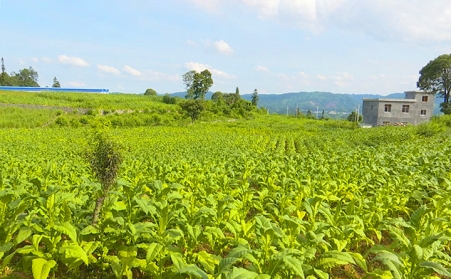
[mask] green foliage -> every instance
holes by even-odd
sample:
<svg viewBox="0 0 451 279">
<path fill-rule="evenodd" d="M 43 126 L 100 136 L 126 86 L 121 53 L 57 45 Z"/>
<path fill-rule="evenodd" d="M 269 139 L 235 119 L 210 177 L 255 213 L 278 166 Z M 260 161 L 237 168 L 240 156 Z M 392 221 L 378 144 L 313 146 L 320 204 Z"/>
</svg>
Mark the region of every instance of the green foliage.
<svg viewBox="0 0 451 279">
<path fill-rule="evenodd" d="M 450 277 L 451 259 L 451 202 L 448 194 L 451 187 L 449 168 L 451 148 L 447 116 L 433 118 L 432 123 L 442 128 L 429 138 L 417 133 L 417 127 L 383 127 L 371 129 L 359 129 L 349 121 L 322 121 L 278 115 L 257 115 L 252 120 L 219 121 L 179 127 L 162 126 L 112 129 L 105 137 L 88 138 L 92 127 L 23 129 L 0 129 L 0 273 L 39 278 L 351 278 L 444 278 Z M 111 127 L 114 119 L 141 121 L 142 117 L 159 117 L 164 122 L 164 115 L 156 112 L 132 112 L 125 116 L 112 113 L 105 116 L 79 115 L 88 121 L 110 121 Z M 104 197 L 100 218 L 93 224 L 93 212 L 100 197 Z M 213 110 L 218 103 L 205 101 L 206 111 Z M 98 175 L 94 170 L 92 159 L 100 170 Z M 83 155 L 88 148 L 90 155 L 88 161 Z M 104 185 L 112 185 L 105 196 Z M 60 114 L 69 118 L 73 114 Z"/>
<path fill-rule="evenodd" d="M 257 89 L 254 89 L 252 96 L 252 97 L 251 101 L 253 106 L 257 107 L 259 99 L 258 93 Z"/>
<path fill-rule="evenodd" d="M 56 88 L 60 88 L 61 86 L 59 82 L 56 77 L 54 77 L 52 87 Z"/>
<path fill-rule="evenodd" d="M 100 133 L 96 135 L 94 148 L 87 156 L 89 162 L 94 175 L 98 179 L 102 186 L 102 191 L 100 195 L 97 199 L 92 219 L 92 225 L 95 226 L 99 218 L 103 204 L 116 180 L 123 159 L 121 154 L 120 147 L 105 135 Z"/>
<path fill-rule="evenodd" d="M 347 118 L 348 121 L 353 122 L 360 122 L 364 119 L 363 118 L 361 114 L 357 114 L 354 110 Z M 324 111 L 323 112 L 324 114 Z"/>
<path fill-rule="evenodd" d="M 156 96 L 157 94 L 157 92 L 153 89 L 150 88 L 146 90 L 144 94 L 145 95 Z"/>
<path fill-rule="evenodd" d="M 197 119 L 201 113 L 201 112 L 205 110 L 205 102 L 202 100 L 188 100 L 179 104 L 180 106 L 191 119 L 193 123 L 196 119 Z"/>
<path fill-rule="evenodd" d="M 167 104 L 175 104 L 177 103 L 177 99 L 175 97 L 171 97 L 167 92 L 163 97 L 162 101 Z"/>
<path fill-rule="evenodd" d="M 442 105 L 442 112 L 448 112 L 448 104 L 446 104 L 450 101 L 451 85 L 451 54 L 443 54 L 432 60 L 425 66 L 420 70 L 420 77 L 417 83 L 417 87 L 427 92 L 434 94 L 438 94 L 444 98 L 444 105 Z"/>
<path fill-rule="evenodd" d="M 17 72 L 12 72 L 11 75 L 10 79 L 15 86 L 34 87 L 39 87 L 39 84 L 37 83 L 38 79 L 38 73 L 31 66 L 27 69 L 25 68 L 16 73 Z"/>
<path fill-rule="evenodd" d="M 183 75 L 183 80 L 187 89 L 187 93 L 186 98 L 189 99 L 198 99 L 203 100 L 205 95 L 213 84 L 212 73 L 207 69 L 199 73 L 193 70 L 188 72 Z"/>
</svg>

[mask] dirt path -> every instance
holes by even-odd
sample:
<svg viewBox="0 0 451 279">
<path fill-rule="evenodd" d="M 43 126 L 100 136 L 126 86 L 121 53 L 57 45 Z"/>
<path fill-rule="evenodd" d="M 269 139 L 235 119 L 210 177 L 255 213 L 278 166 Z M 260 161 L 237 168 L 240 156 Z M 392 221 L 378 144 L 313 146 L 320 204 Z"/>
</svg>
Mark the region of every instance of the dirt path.
<svg viewBox="0 0 451 279">
<path fill-rule="evenodd" d="M 39 109 L 53 109 L 62 110 L 69 113 L 70 112 L 77 111 L 77 113 L 84 114 L 89 111 L 89 109 L 83 108 L 75 108 L 60 106 L 47 106 L 43 105 L 23 104 L 12 104 L 0 103 L 0 106 L 5 107 L 18 107 L 22 108 Z"/>
</svg>

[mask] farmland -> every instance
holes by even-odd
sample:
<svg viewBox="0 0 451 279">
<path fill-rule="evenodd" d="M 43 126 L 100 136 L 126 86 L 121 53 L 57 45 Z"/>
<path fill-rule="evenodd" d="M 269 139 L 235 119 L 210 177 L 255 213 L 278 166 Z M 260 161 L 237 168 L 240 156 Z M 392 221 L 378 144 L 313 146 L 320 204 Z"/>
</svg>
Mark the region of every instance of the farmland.
<svg viewBox="0 0 451 279">
<path fill-rule="evenodd" d="M 128 128 L 102 128 L 101 132 L 120 146 L 123 159 L 117 180 L 104 203 L 98 224 L 92 225 L 92 218 L 97 196 L 101 195 L 102 187 L 93 174 L 85 155 L 100 127 L 78 127 L 8 128 L 0 129 L 0 276 L 8 278 L 444 278 L 451 277 L 451 198 L 451 143 L 446 116 L 419 127 L 384 127 L 373 129 L 359 129 L 339 121 L 323 121 L 261 115 L 252 120 L 201 122 L 188 125 L 164 125 Z"/>
</svg>

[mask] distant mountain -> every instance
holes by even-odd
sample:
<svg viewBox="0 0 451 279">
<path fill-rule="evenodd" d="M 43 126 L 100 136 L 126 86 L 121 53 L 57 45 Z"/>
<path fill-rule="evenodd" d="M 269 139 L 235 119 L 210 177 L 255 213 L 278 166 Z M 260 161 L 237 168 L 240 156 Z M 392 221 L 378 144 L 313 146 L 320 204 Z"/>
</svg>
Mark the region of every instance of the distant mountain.
<svg viewBox="0 0 451 279">
<path fill-rule="evenodd" d="M 268 109 L 270 113 L 283 114 L 289 114 L 294 115 L 298 106 L 302 113 L 306 114 L 308 110 L 315 114 L 322 114 L 323 111 L 327 115 L 333 118 L 346 118 L 350 113 L 358 108 L 362 109 L 363 98 L 387 98 L 404 99 L 404 93 L 394 93 L 386 96 L 375 94 L 339 94 L 328 92 L 291 92 L 293 93 L 273 94 L 259 94 L 259 98 L 258 107 L 264 107 Z M 440 114 L 440 110 L 439 105 L 442 99 L 437 97 L 435 100 L 434 114 Z M 184 98 L 187 92 L 177 92 L 170 95 Z M 253 96 L 250 94 L 245 94 L 241 97 L 250 101 Z M 206 94 L 205 99 L 211 99 L 212 91 Z"/>
</svg>

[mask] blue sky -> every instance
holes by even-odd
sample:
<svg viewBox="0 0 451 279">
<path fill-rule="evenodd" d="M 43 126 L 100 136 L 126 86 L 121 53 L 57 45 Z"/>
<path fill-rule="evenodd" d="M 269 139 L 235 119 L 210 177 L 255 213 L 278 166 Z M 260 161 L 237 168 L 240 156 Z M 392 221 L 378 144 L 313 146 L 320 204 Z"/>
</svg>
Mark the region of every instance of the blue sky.
<svg viewBox="0 0 451 279">
<path fill-rule="evenodd" d="M 106 88 L 111 92 L 142 93 L 149 87 L 160 93 L 185 91 L 181 75 L 188 71 L 209 69 L 213 75 L 214 84 L 210 91 L 234 92 L 238 86 L 241 94 L 251 93 L 256 88 L 260 94 L 308 91 L 326 91 L 336 93 L 374 93 L 383 95 L 415 89 L 419 70 L 431 60 L 444 53 L 451 53 L 451 0 L 399 0 L 395 1 L 379 0 L 136 0 L 127 1 L 109 0 L 86 1 L 13 0 L 0 0 L 0 56 L 4 57 L 6 70 L 10 72 L 31 66 L 40 73 L 38 83 L 42 86 L 51 86 L 55 75 L 63 87 Z"/>
</svg>

